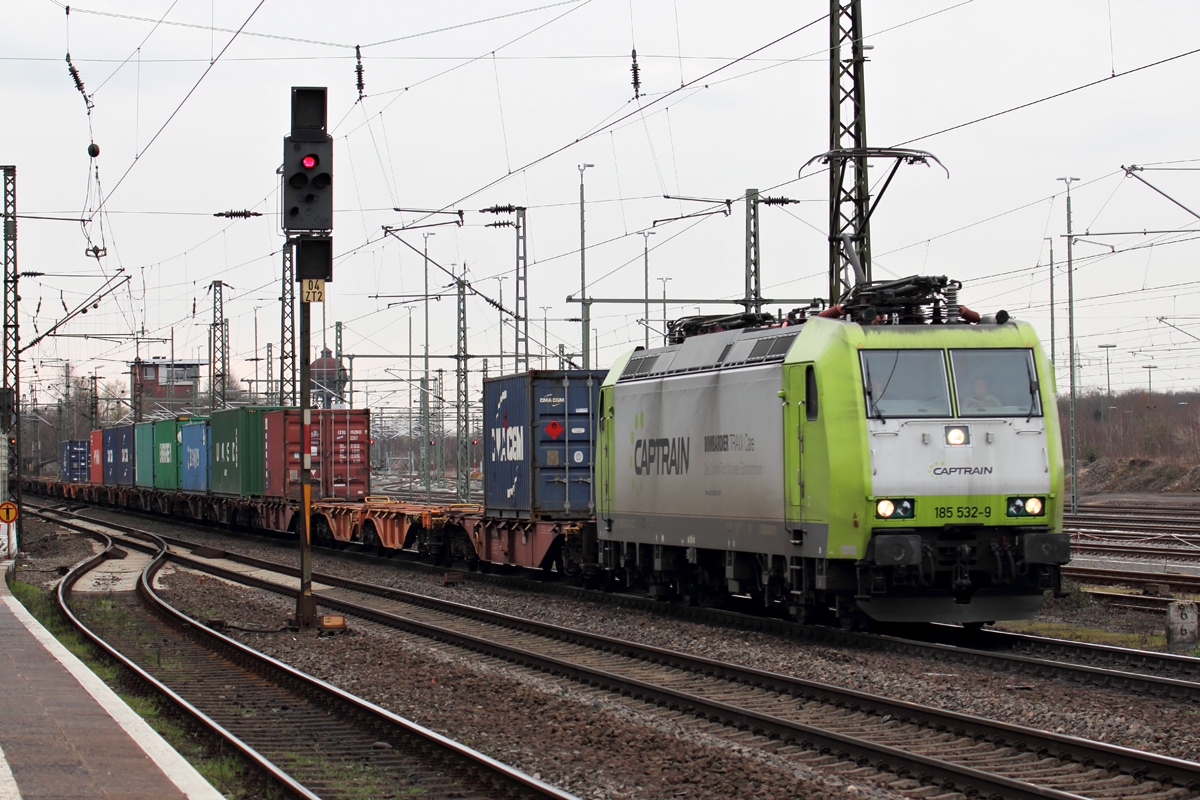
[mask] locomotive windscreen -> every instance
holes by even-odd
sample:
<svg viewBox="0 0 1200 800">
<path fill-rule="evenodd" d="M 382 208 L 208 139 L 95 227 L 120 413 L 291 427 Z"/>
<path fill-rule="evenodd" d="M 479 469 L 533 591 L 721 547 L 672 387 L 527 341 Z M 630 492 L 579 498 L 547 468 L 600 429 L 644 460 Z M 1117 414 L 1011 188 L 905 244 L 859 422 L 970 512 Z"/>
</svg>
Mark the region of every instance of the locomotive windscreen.
<svg viewBox="0 0 1200 800">
<path fill-rule="evenodd" d="M 943 350 L 861 350 L 861 361 L 868 416 L 914 418 L 951 416 L 949 392 Z"/>
<path fill-rule="evenodd" d="M 950 353 L 960 417 L 981 416 L 1012 417 L 1040 416 L 1042 412 L 1037 390 L 1037 381 L 1031 351 L 1024 349 L 951 349 Z"/>
</svg>

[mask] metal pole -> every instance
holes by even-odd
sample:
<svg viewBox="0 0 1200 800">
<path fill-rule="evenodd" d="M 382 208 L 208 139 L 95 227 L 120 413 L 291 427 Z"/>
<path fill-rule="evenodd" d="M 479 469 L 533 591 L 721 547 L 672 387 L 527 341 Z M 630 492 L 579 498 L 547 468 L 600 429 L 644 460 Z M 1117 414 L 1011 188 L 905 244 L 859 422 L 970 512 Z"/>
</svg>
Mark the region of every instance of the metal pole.
<svg viewBox="0 0 1200 800">
<path fill-rule="evenodd" d="M 746 213 L 745 260 L 745 284 L 744 307 L 748 314 L 752 309 L 761 312 L 761 301 L 755 307 L 755 300 L 761 298 L 759 267 L 759 247 L 758 243 L 759 233 L 758 215 L 759 207 L 759 194 L 757 189 L 747 189 L 745 193 Z"/>
<path fill-rule="evenodd" d="M 584 214 L 585 204 L 584 181 L 584 173 L 586 169 L 595 166 L 592 164 L 582 164 L 578 167 L 580 174 L 580 242 L 581 290 L 580 297 L 582 305 L 582 362 L 583 369 L 590 369 L 590 307 L 586 298 L 586 287 L 587 289 L 585 258 L 586 249 L 585 236 L 585 218 Z"/>
<path fill-rule="evenodd" d="M 644 330 L 644 345 L 645 349 L 649 349 L 649 281 L 648 256 L 648 240 L 650 235 L 655 235 L 655 231 L 643 231 L 644 243 L 644 287 L 645 291 L 644 316 L 643 324 Z"/>
<path fill-rule="evenodd" d="M 1076 514 L 1078 506 L 1078 477 L 1076 411 L 1076 383 L 1073 293 L 1073 235 L 1070 187 L 1071 183 L 1080 179 L 1073 177 L 1058 178 L 1066 183 L 1067 191 L 1067 233 L 1068 255 L 1068 319 L 1070 386 L 1069 413 L 1070 439 L 1070 461 L 1072 485 L 1070 513 Z"/>
<path fill-rule="evenodd" d="M 504 322 L 503 289 L 503 282 L 508 276 L 499 275 L 495 278 L 498 283 L 498 293 L 499 297 L 498 302 L 500 308 L 498 312 L 498 324 L 499 360 L 498 374 L 503 376 L 504 372 L 503 326 Z"/>
<path fill-rule="evenodd" d="M 20 509 L 22 502 L 22 479 L 24 475 L 22 444 L 20 392 L 19 325 L 18 307 L 19 303 L 17 249 L 16 166 L 3 166 L 0 170 L 3 174 L 3 258 L 4 280 L 3 389 L 8 407 L 0 424 L 6 434 L 14 438 L 13 446 L 16 450 L 17 474 L 11 498 Z M 13 524 L 16 535 L 12 550 L 18 552 L 23 536 L 23 523 L 19 512 Z M 6 476 L 2 490 L 8 500 Z M 16 552 L 10 552 L 9 557 L 16 558 Z M 4 456 L 7 466 L 7 452 Z"/>
<path fill-rule="evenodd" d="M 666 277 L 657 278 L 662 282 L 663 286 L 662 300 L 663 324 L 663 346 L 668 346 L 668 331 L 667 308 L 667 300 L 666 283 L 672 278 Z"/>
<path fill-rule="evenodd" d="M 282 250 L 281 329 L 279 406 L 290 406 L 295 404 L 296 394 L 296 355 L 294 319 L 295 307 L 294 240 L 289 238 L 285 242 Z"/>
<path fill-rule="evenodd" d="M 429 441 L 431 428 L 429 418 L 428 391 L 430 379 L 430 360 L 429 356 L 430 336 L 428 238 L 437 232 L 424 232 L 423 236 L 424 240 L 424 315 L 425 333 L 424 356 L 424 374 L 421 397 L 421 416 L 422 438 L 421 449 L 427 499 L 427 503 L 431 498 L 432 458 Z"/>
<path fill-rule="evenodd" d="M 1053 245 L 1053 238 L 1048 237 L 1043 240 L 1050 243 L 1050 281 L 1049 285 L 1050 309 L 1050 322 L 1051 360 L 1052 374 L 1055 368 L 1056 361 L 1055 318 L 1054 310 L 1055 300 L 1055 279 Z"/>
<path fill-rule="evenodd" d="M 527 246 L 527 231 L 526 208 L 519 207 L 515 210 L 517 247 L 516 258 L 514 320 L 514 372 L 519 373 L 529 370 L 528 315 Z"/>
<path fill-rule="evenodd" d="M 542 355 L 542 368 L 547 370 L 547 356 L 549 345 L 547 327 L 547 314 L 549 307 L 543 305 L 543 332 Z"/>
<path fill-rule="evenodd" d="M 297 600 L 295 624 L 299 627 L 312 627 L 316 620 L 316 604 L 312 592 L 312 543 L 311 520 L 312 485 L 311 458 L 311 347 L 310 313 L 311 304 L 305 301 L 302 292 L 300 307 L 300 404 L 303 424 L 302 429 L 301 481 L 302 485 L 302 517 L 299 528 L 301 543 L 301 585 Z"/>
<path fill-rule="evenodd" d="M 1154 365 L 1143 365 L 1143 369 L 1147 369 L 1148 383 L 1148 408 L 1149 404 L 1152 400 L 1152 370 L 1159 368 Z"/>
<path fill-rule="evenodd" d="M 457 281 L 457 347 L 456 380 L 457 386 L 456 399 L 456 500 L 461 503 L 469 501 L 469 402 L 466 299 L 466 265 L 463 264 L 463 277 Z M 514 361 L 519 360 L 519 351 L 514 353 Z"/>
<path fill-rule="evenodd" d="M 1110 351 L 1117 346 L 1113 344 L 1103 344 L 1098 346 L 1106 351 L 1106 376 L 1107 382 L 1106 405 L 1104 410 L 1107 417 L 1107 455 L 1111 458 L 1112 442 L 1112 401 L 1111 382 Z"/>
</svg>

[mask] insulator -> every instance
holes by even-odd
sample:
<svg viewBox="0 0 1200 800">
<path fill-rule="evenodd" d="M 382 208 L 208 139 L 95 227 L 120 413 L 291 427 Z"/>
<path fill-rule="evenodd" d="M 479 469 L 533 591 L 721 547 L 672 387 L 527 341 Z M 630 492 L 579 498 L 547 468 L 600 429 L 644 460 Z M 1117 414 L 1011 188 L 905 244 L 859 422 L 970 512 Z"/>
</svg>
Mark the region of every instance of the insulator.
<svg viewBox="0 0 1200 800">
<path fill-rule="evenodd" d="M 355 69 L 357 82 L 356 83 L 360 101 L 363 97 L 365 88 L 364 75 L 364 69 L 361 58 L 360 46 L 355 45 L 357 65 Z"/>
<path fill-rule="evenodd" d="M 632 49 L 632 64 L 631 68 L 632 78 L 632 83 L 634 90 L 634 97 L 636 98 L 641 96 L 640 89 L 640 70 L 636 58 L 636 49 Z"/>
<path fill-rule="evenodd" d="M 957 294 L 957 287 L 953 285 L 949 285 L 945 290 L 944 294 L 946 302 L 948 321 L 955 322 L 959 318 Z"/>
<path fill-rule="evenodd" d="M 66 61 L 68 65 L 69 72 L 76 86 L 78 91 L 86 97 L 86 91 L 78 71 L 76 67 L 72 63 L 68 52 L 66 56 Z"/>
</svg>

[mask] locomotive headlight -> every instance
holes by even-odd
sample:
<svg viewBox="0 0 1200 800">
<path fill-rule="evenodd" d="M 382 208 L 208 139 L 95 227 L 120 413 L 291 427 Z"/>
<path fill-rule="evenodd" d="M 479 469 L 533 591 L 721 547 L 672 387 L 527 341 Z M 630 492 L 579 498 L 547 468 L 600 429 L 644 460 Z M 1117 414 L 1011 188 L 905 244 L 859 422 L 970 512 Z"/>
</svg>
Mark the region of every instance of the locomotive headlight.
<svg viewBox="0 0 1200 800">
<path fill-rule="evenodd" d="M 900 499 L 879 499 L 876 504 L 876 519 L 912 519 L 915 514 L 915 500 L 910 498 Z"/>
<path fill-rule="evenodd" d="M 947 445 L 956 446 L 960 446 L 970 444 L 970 432 L 968 427 L 964 426 L 947 426 L 945 429 L 945 440 Z"/>
<path fill-rule="evenodd" d="M 1007 516 L 1015 517 L 1043 516 L 1045 512 L 1043 499 L 1038 497 L 1011 497 L 1007 499 Z"/>
</svg>

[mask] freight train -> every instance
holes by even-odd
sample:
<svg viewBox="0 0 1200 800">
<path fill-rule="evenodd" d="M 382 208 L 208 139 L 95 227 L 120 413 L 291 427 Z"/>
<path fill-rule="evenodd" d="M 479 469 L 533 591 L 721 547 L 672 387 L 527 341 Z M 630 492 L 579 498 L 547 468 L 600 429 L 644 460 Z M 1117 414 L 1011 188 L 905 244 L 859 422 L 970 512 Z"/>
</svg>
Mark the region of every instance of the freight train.
<svg viewBox="0 0 1200 800">
<path fill-rule="evenodd" d="M 319 466 L 311 529 L 315 544 L 358 543 L 377 552 L 417 551 L 476 569 L 501 564 L 540 569 L 611 587 L 641 589 L 666 600 L 718 604 L 739 596 L 801 619 L 837 618 L 850 627 L 876 621 L 947 621 L 970 625 L 1036 616 L 1046 591 L 1061 592 L 1060 567 L 1069 560 L 1069 537 L 1062 532 L 1063 469 L 1053 378 L 1032 327 L 1006 316 L 982 317 L 957 304 L 958 284 L 942 276 L 857 286 L 841 303 L 811 316 L 801 309 L 780 318 L 757 314 L 677 320 L 667 347 L 629 352 L 604 371 L 536 371 L 484 380 L 484 504 L 414 504 L 370 496 L 369 411 L 315 412 L 309 448 Z M 209 419 L 154 422 L 153 450 L 142 445 L 138 430 L 94 432 L 89 480 L 72 484 L 66 470 L 78 468 L 78 445 L 64 446 L 64 478 L 26 481 L 28 491 L 252 528 L 300 533 L 298 474 L 302 439 L 299 410 L 254 408 L 217 412 Z"/>
</svg>

